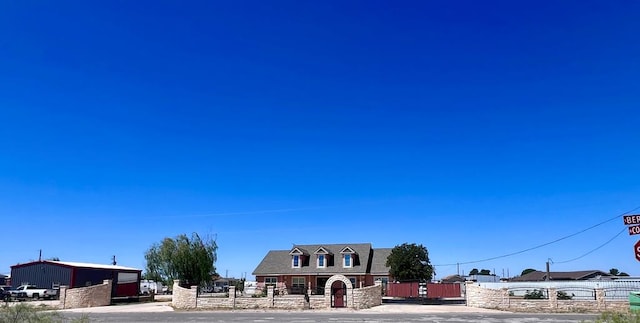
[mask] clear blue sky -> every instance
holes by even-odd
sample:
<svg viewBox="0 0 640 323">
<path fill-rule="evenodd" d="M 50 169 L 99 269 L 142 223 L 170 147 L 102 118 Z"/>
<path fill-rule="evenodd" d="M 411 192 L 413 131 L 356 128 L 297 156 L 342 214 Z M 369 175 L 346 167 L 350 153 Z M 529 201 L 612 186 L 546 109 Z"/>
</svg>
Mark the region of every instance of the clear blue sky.
<svg viewBox="0 0 640 323">
<path fill-rule="evenodd" d="M 640 264 L 634 258 L 633 245 L 638 239 L 627 235 L 620 215 L 640 205 L 640 18 L 640 3 L 633 1 L 494 1 L 225 1 L 4 1 L 0 6 L 0 216 L 3 228 L 0 272 L 8 273 L 12 264 L 38 259 L 38 253 L 68 261 L 109 263 L 113 254 L 121 265 L 144 268 L 144 250 L 164 237 L 193 232 L 218 237 L 218 273 L 238 277 L 252 272 L 269 249 L 289 249 L 292 244 L 370 242 L 376 247 L 391 247 L 406 242 L 426 245 L 433 265 L 463 263 L 518 252 L 569 235 L 612 218 L 616 219 L 557 243 L 509 257 L 459 266 L 461 272 L 484 268 L 514 275 L 526 268 L 544 269 L 545 261 L 553 259 L 552 271 L 617 268 L 640 276 Z M 456 273 L 456 266 L 437 266 L 437 277 Z M 614 239 L 585 257 L 564 264 Z"/>
</svg>

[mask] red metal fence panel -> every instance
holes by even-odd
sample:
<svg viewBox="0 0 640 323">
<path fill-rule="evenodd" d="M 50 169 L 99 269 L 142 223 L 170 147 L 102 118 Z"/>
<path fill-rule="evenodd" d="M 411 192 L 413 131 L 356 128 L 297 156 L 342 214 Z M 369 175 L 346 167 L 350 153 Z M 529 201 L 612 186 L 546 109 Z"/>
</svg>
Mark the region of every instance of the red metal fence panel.
<svg viewBox="0 0 640 323">
<path fill-rule="evenodd" d="M 441 283 L 435 284 L 430 282 L 427 286 L 427 298 L 450 298 L 461 297 L 461 291 L 460 284 L 456 283 Z"/>
<path fill-rule="evenodd" d="M 427 283 L 427 298 L 448 298 L 461 297 L 461 291 L 460 284 L 456 283 Z M 415 298 L 420 297 L 419 290 L 420 286 L 418 282 L 405 282 L 401 283 L 391 283 L 387 284 L 386 296 L 395 297 Z"/>
</svg>

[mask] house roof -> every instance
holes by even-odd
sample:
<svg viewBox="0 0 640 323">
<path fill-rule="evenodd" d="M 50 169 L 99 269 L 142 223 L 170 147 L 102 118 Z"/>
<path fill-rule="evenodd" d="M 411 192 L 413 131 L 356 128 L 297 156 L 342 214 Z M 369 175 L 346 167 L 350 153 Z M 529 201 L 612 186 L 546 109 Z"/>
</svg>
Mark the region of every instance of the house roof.
<svg viewBox="0 0 640 323">
<path fill-rule="evenodd" d="M 455 275 L 450 275 L 445 277 L 440 280 L 443 282 L 465 282 L 466 279 L 463 277 L 457 274 L 453 274 Z"/>
<path fill-rule="evenodd" d="M 334 274 L 364 274 L 369 273 L 388 274 L 388 269 L 385 265 L 387 253 L 385 256 L 386 250 L 392 250 L 387 248 L 379 249 L 373 249 L 370 243 L 355 243 L 351 244 L 327 244 L 305 245 L 295 245 L 289 250 L 270 250 L 253 272 L 253 275 L 259 276 L 304 274 L 319 275 L 325 274 L 329 275 Z M 358 256 L 352 267 L 344 268 L 341 263 L 340 254 L 334 255 L 334 265 L 323 268 L 318 268 L 315 264 L 315 256 L 311 256 L 308 266 L 303 266 L 299 268 L 292 268 L 290 251 L 296 248 L 316 251 L 322 248 L 330 252 L 335 251 L 344 251 L 347 247 L 357 254 Z"/>
<path fill-rule="evenodd" d="M 373 275 L 389 275 L 389 267 L 386 266 L 386 262 L 389 255 L 391 254 L 392 248 L 374 248 L 373 251 L 373 257 L 372 257 L 370 273 Z"/>
<path fill-rule="evenodd" d="M 605 272 L 598 270 L 588 270 L 584 271 L 558 272 L 549 272 L 550 280 L 585 280 L 597 277 L 598 276 L 612 276 Z M 547 276 L 546 272 L 538 271 L 534 271 L 518 277 L 516 277 L 511 279 L 510 281 L 545 281 Z"/>
<path fill-rule="evenodd" d="M 36 261 L 27 263 L 19 264 L 10 267 L 13 268 L 17 268 L 31 265 L 41 263 L 47 263 L 61 266 L 82 268 L 105 269 L 117 270 L 128 271 L 142 271 L 136 268 L 113 265 L 98 264 L 88 263 L 75 262 L 57 261 L 45 260 L 43 261 Z"/>
</svg>

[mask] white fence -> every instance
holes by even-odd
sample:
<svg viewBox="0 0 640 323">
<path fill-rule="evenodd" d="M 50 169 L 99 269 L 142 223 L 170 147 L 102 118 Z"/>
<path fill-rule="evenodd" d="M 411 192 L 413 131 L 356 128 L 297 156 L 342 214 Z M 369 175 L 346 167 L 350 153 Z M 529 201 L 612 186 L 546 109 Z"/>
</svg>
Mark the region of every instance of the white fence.
<svg viewBox="0 0 640 323">
<path fill-rule="evenodd" d="M 559 292 L 563 292 L 574 299 L 596 299 L 595 289 L 603 289 L 605 293 L 605 299 L 611 300 L 628 298 L 630 292 L 640 292 L 640 280 L 633 280 L 598 280 L 576 281 L 555 281 L 533 282 L 510 282 L 488 283 L 478 283 L 479 287 L 491 289 L 502 289 L 507 288 L 511 296 L 523 296 L 527 293 L 536 290 L 541 291 L 547 298 L 547 288 L 554 288 Z"/>
</svg>

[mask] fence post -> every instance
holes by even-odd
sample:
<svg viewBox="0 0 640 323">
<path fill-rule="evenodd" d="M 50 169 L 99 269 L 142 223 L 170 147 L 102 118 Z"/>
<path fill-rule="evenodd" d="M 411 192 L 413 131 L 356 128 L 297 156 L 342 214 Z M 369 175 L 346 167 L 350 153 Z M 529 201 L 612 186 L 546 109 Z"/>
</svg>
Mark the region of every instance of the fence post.
<svg viewBox="0 0 640 323">
<path fill-rule="evenodd" d="M 598 310 L 604 310 L 606 309 L 605 294 L 605 290 L 602 288 L 596 288 L 595 291 L 595 296 Z"/>
<path fill-rule="evenodd" d="M 553 287 L 547 289 L 549 303 L 549 307 L 552 309 L 557 309 L 558 307 L 557 289 Z"/>
<path fill-rule="evenodd" d="M 270 285 L 267 287 L 267 291 L 268 305 L 269 303 L 268 307 L 273 307 L 274 303 L 274 286 Z"/>
<path fill-rule="evenodd" d="M 510 306 L 510 298 L 508 288 L 502 288 L 501 291 L 502 298 L 501 307 L 503 309 L 508 309 Z"/>
</svg>

